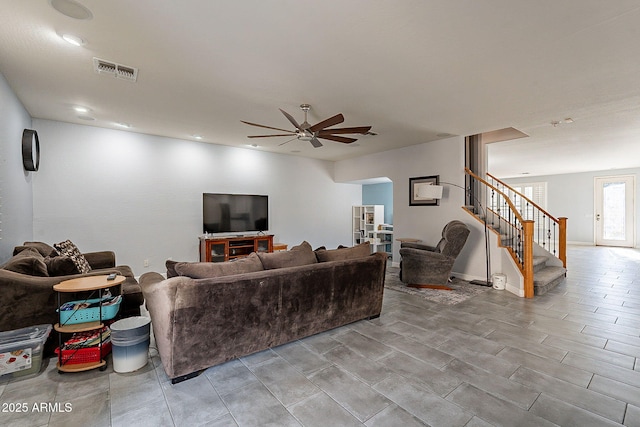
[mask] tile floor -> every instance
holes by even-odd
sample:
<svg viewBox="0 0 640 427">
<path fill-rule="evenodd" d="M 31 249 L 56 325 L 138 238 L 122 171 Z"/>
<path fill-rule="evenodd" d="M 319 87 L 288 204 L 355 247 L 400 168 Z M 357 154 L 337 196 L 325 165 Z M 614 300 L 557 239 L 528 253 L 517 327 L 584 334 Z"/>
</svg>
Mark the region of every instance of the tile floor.
<svg viewBox="0 0 640 427">
<path fill-rule="evenodd" d="M 640 425 L 640 250 L 573 246 L 569 251 L 569 272 L 566 281 L 544 296 L 525 301 L 504 291 L 492 290 L 456 306 L 443 306 L 395 291 L 386 291 L 382 316 L 374 321 L 363 321 L 208 369 L 198 377 L 173 386 L 167 379 L 155 351 L 151 350 L 151 363 L 137 372 L 121 375 L 109 370 L 59 375 L 52 360 L 38 377 L 0 384 L 0 425 L 5 426 L 365 426 L 579 426 Z M 27 412 L 16 413 L 16 403 L 26 403 Z"/>
</svg>

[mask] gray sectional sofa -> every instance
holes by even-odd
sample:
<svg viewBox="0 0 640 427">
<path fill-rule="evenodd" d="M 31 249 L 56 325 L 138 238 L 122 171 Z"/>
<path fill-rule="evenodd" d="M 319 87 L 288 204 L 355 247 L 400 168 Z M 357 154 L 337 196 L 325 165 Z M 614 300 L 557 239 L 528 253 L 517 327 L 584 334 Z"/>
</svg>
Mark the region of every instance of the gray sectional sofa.
<svg viewBox="0 0 640 427">
<path fill-rule="evenodd" d="M 378 317 L 381 312 L 387 256 L 381 253 L 370 254 L 369 244 L 354 247 L 331 250 L 322 249 L 313 251 L 308 243 L 304 242 L 288 251 L 252 254 L 248 257 L 237 261 L 221 263 L 168 263 L 167 279 L 157 273 L 146 273 L 139 279 L 151 320 L 157 346 L 164 369 L 174 383 L 194 376 L 209 367 L 246 355 L 273 347 L 359 320 Z"/>
</svg>

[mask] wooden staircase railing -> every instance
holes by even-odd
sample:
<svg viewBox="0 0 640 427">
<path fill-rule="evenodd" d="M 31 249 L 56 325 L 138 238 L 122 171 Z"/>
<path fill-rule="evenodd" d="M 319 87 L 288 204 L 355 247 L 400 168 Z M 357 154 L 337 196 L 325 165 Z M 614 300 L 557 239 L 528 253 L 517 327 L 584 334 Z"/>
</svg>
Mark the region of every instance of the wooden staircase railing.
<svg viewBox="0 0 640 427">
<path fill-rule="evenodd" d="M 471 196 L 472 206 L 465 208 L 474 216 L 499 235 L 500 246 L 505 247 L 523 275 L 524 281 L 524 296 L 531 299 L 534 295 L 533 272 L 533 246 L 535 230 L 535 220 L 524 218 L 518 210 L 508 195 L 495 185 L 480 177 L 467 168 L 464 168 L 468 178 L 468 192 Z"/>
<path fill-rule="evenodd" d="M 524 219 L 534 221 L 533 241 L 554 256 L 560 259 L 566 269 L 566 232 L 567 218 L 564 217 L 556 218 L 523 194 L 499 179 L 487 173 L 488 182 L 505 194 L 515 207 Z M 493 207 L 495 201 L 491 201 Z M 497 206 L 498 210 L 503 206 Z"/>
</svg>

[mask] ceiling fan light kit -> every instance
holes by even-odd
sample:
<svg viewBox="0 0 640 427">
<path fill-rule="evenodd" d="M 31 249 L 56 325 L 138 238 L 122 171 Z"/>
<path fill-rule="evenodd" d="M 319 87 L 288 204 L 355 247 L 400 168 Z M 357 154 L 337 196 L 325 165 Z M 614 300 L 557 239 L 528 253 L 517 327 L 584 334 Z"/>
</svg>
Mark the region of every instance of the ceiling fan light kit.
<svg viewBox="0 0 640 427">
<path fill-rule="evenodd" d="M 292 115 L 281 109 L 280 110 L 283 114 L 295 128 L 295 131 L 272 127 L 244 121 L 241 122 L 249 125 L 283 132 L 287 132 L 282 134 L 258 135 L 251 135 L 247 138 L 259 138 L 288 136 L 293 138 L 278 145 L 283 145 L 295 139 L 310 142 L 315 149 L 324 146 L 317 138 L 348 144 L 350 144 L 358 139 L 338 135 L 343 134 L 351 134 L 355 133 L 364 135 L 369 133 L 371 126 L 367 126 L 329 129 L 330 127 L 344 122 L 344 117 L 341 113 L 337 114 L 312 126 L 307 120 L 307 114 L 311 107 L 309 104 L 301 104 L 300 108 L 304 113 L 304 120 L 300 125 Z"/>
</svg>

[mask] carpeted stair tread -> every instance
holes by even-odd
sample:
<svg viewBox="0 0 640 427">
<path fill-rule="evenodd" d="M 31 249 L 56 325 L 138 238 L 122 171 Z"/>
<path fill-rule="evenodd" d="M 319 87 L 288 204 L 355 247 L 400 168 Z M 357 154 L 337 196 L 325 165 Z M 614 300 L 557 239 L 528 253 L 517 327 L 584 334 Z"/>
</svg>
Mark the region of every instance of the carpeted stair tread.
<svg viewBox="0 0 640 427">
<path fill-rule="evenodd" d="M 546 263 L 548 259 L 548 257 L 544 256 L 534 256 L 533 259 L 533 264 L 534 272 L 540 271 L 544 269 L 546 267 Z"/>
<path fill-rule="evenodd" d="M 534 291 L 535 295 L 542 295 L 564 280 L 566 272 L 566 269 L 562 267 L 549 266 L 534 273 Z"/>
</svg>

